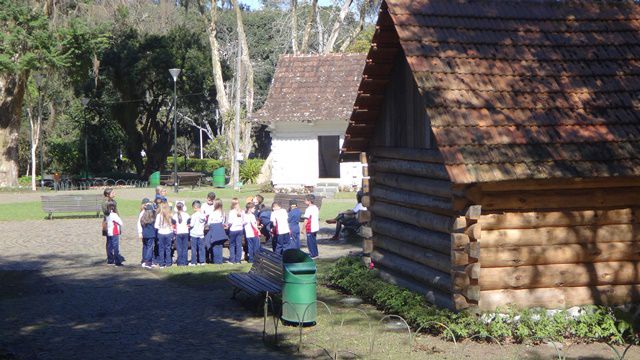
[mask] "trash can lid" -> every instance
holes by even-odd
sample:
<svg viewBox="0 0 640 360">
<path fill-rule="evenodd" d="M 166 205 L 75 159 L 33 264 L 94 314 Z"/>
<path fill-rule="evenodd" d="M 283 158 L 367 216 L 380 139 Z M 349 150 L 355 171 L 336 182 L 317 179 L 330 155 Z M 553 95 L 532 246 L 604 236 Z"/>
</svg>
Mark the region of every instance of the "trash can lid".
<svg viewBox="0 0 640 360">
<path fill-rule="evenodd" d="M 285 270 L 294 274 L 315 274 L 316 272 L 316 264 L 312 262 L 311 263 L 307 262 L 302 262 L 304 263 L 287 263 L 283 264 Z"/>
<path fill-rule="evenodd" d="M 311 257 L 306 253 L 298 249 L 288 249 L 283 252 L 283 264 L 300 263 L 313 263 L 315 267 L 315 263 Z"/>
</svg>

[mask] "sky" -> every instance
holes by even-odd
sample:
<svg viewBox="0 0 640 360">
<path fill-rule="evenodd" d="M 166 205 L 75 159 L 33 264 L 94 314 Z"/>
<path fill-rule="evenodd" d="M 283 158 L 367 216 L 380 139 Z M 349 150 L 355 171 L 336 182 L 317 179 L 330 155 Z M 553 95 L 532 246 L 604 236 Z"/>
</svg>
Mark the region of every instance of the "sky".
<svg viewBox="0 0 640 360">
<path fill-rule="evenodd" d="M 246 5 L 250 6 L 250 8 L 254 10 L 257 9 L 261 8 L 261 1 L 259 0 L 240 0 L 240 2 Z M 331 0 L 319 0 L 318 3 L 321 6 L 325 6 L 330 5 L 334 2 Z"/>
</svg>

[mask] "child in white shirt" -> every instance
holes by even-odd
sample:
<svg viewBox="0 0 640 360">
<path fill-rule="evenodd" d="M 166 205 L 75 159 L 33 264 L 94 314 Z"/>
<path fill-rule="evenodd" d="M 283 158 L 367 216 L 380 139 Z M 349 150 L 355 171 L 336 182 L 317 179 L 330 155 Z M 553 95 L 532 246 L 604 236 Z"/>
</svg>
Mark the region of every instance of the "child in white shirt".
<svg viewBox="0 0 640 360">
<path fill-rule="evenodd" d="M 176 211 L 172 217 L 172 221 L 175 225 L 175 236 L 177 256 L 177 261 L 176 259 L 177 266 L 186 266 L 188 263 L 188 252 L 189 230 L 188 224 L 190 219 L 189 214 L 184 210 L 185 206 L 184 201 L 176 201 Z"/>
<path fill-rule="evenodd" d="M 227 227 L 229 231 L 229 250 L 230 254 L 229 261 L 231 263 L 240 263 L 242 259 L 242 243 L 244 224 L 244 214 L 240 207 L 238 198 L 233 198 L 231 202 L 231 209 L 229 212 L 227 220 Z"/>
<path fill-rule="evenodd" d="M 312 258 L 315 258 L 319 256 L 317 245 L 316 235 L 319 230 L 319 211 L 318 207 L 314 204 L 315 200 L 315 196 L 312 194 L 310 194 L 305 197 L 305 204 L 308 206 L 303 217 L 305 220 L 304 224 L 304 228 L 306 232 L 307 246 L 309 253 Z"/>
<path fill-rule="evenodd" d="M 255 204 L 252 202 L 248 202 L 246 205 L 246 210 L 244 218 L 244 226 L 245 236 L 247 244 L 247 248 L 248 262 L 252 263 L 260 247 L 260 233 L 259 228 L 255 214 Z"/>
<path fill-rule="evenodd" d="M 282 208 L 277 202 L 274 202 L 272 206 L 271 221 L 273 225 L 273 231 L 276 238 L 274 253 L 282 254 L 285 250 L 290 248 L 292 243 L 290 230 L 288 222 L 288 214 L 286 210 Z"/>
<path fill-rule="evenodd" d="M 191 248 L 191 262 L 188 266 L 204 265 L 206 260 L 205 255 L 204 229 L 208 219 L 202 210 L 200 201 L 195 200 L 192 204 L 193 211 L 194 211 L 189 220 Z"/>
<path fill-rule="evenodd" d="M 108 214 L 106 218 L 107 226 L 107 243 L 106 247 L 107 255 L 107 264 L 118 266 L 122 266 L 120 253 L 119 252 L 119 238 L 122 232 L 122 227 L 123 223 L 117 212 L 116 206 L 114 202 L 107 202 L 106 207 Z"/>
</svg>

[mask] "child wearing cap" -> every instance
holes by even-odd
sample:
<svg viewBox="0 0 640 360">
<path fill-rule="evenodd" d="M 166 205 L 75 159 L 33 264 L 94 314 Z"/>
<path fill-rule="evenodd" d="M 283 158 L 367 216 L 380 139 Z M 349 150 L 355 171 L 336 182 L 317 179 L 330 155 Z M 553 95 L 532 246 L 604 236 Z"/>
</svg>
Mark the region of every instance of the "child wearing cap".
<svg viewBox="0 0 640 360">
<path fill-rule="evenodd" d="M 292 244 L 290 244 L 290 248 L 296 249 L 300 249 L 300 222 L 302 214 L 300 210 L 297 206 L 297 201 L 294 199 L 290 199 L 289 203 L 288 222 L 291 233 Z"/>
<path fill-rule="evenodd" d="M 177 253 L 177 260 L 176 262 L 177 266 L 186 266 L 188 263 L 188 252 L 189 230 L 188 223 L 190 218 L 189 214 L 185 210 L 185 206 L 184 201 L 176 201 L 176 210 L 172 217 L 172 221 L 175 225 L 174 228 L 176 249 Z"/>
</svg>

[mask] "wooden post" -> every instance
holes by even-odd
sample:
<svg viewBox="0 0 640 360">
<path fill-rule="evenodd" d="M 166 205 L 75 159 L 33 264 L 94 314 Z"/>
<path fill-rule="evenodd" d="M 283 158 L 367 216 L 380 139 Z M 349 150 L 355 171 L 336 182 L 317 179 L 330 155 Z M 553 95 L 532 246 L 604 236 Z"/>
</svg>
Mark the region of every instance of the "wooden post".
<svg viewBox="0 0 640 360">
<path fill-rule="evenodd" d="M 471 205 L 464 209 L 462 213 L 465 220 L 465 224 L 464 228 L 458 230 L 459 234 L 452 234 L 452 240 L 455 235 L 463 235 L 466 241 L 456 244 L 452 241 L 451 262 L 454 266 L 451 271 L 452 283 L 455 296 L 466 299 L 466 303 L 462 302 L 463 306 L 477 308 L 480 297 L 480 286 L 478 281 L 481 273 L 479 261 L 480 255 L 480 245 L 478 241 L 481 237 L 481 226 L 478 222 L 481 216 L 481 207 L 478 205 Z"/>
<path fill-rule="evenodd" d="M 363 194 L 362 204 L 366 207 L 371 206 L 370 197 L 370 181 L 368 165 L 368 160 L 366 152 L 360 152 L 360 160 L 362 167 L 362 183 L 361 190 Z M 368 267 L 371 263 L 371 255 L 374 249 L 373 234 L 371 227 L 363 225 L 365 231 L 362 232 L 363 238 L 363 262 Z M 361 223 L 365 223 L 371 221 L 371 212 L 366 210 L 366 214 L 359 215 L 358 219 Z"/>
</svg>

